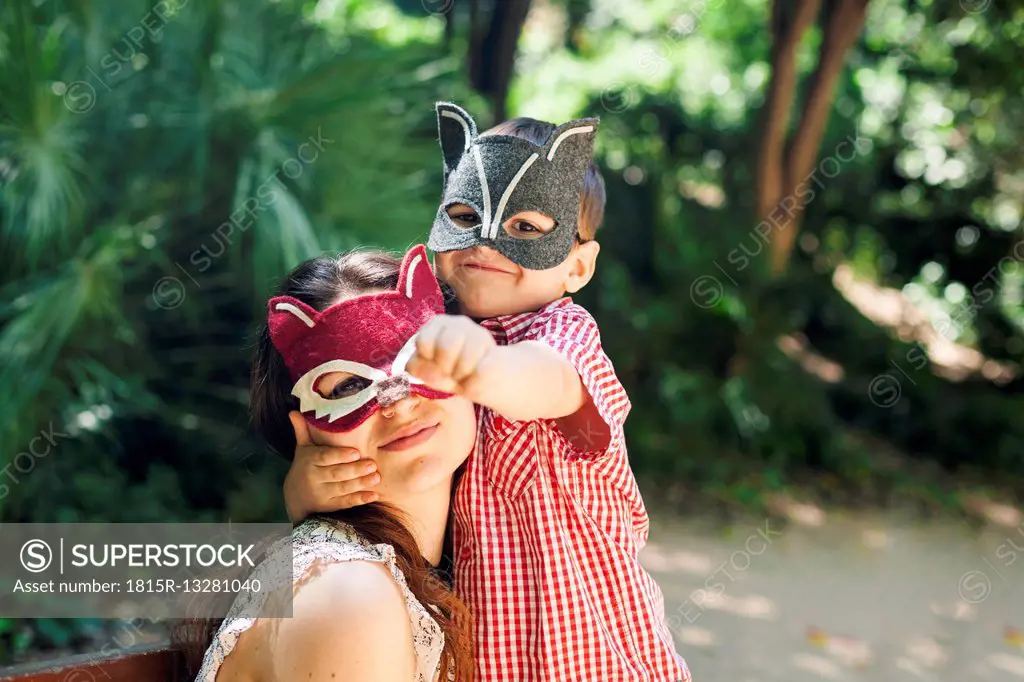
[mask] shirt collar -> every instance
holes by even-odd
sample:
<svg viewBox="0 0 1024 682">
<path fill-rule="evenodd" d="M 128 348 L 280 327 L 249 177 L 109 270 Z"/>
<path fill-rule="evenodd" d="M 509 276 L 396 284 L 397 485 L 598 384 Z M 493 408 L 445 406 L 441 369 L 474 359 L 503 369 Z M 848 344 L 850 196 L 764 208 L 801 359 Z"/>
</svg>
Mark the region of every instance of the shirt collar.
<svg viewBox="0 0 1024 682">
<path fill-rule="evenodd" d="M 482 320 L 480 324 L 491 332 L 499 343 L 507 343 L 514 342 L 529 328 L 530 324 L 535 317 L 545 312 L 564 307 L 572 304 L 571 297 L 566 296 L 549 303 L 535 311 L 529 311 L 521 313 L 502 315 Z"/>
</svg>

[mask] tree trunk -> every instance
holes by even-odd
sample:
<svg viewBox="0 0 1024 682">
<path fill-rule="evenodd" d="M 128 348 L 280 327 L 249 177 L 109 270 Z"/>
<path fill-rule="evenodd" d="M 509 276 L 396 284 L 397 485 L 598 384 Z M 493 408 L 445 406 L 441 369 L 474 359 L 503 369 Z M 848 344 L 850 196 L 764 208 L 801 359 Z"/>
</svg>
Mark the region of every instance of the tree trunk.
<svg viewBox="0 0 1024 682">
<path fill-rule="evenodd" d="M 816 69 L 810 77 L 808 91 L 797 127 L 789 144 L 785 159 L 785 176 L 782 199 L 795 193 L 798 184 L 807 179 L 816 161 L 830 112 L 836 84 L 844 66 L 847 53 L 859 36 L 866 18 L 867 0 L 838 0 L 828 14 Z M 774 277 L 785 272 L 796 238 L 805 205 L 796 201 L 791 213 L 787 209 L 781 229 L 774 231 L 770 248 L 771 272 Z M 762 214 L 759 219 L 765 219 L 769 214 Z"/>
<path fill-rule="evenodd" d="M 443 39 L 446 52 L 450 51 L 452 41 L 454 37 L 455 29 L 455 15 L 454 6 L 444 13 L 444 32 Z"/>
<path fill-rule="evenodd" d="M 795 8 L 789 0 L 774 0 L 772 5 L 771 28 L 773 41 L 771 55 L 772 73 L 763 114 L 763 129 L 756 171 L 756 211 L 759 220 L 767 216 L 783 197 L 786 173 L 784 160 L 790 110 L 795 97 L 797 82 L 795 59 L 801 37 L 814 21 L 820 9 L 820 0 L 798 0 Z"/>
<path fill-rule="evenodd" d="M 805 32 L 813 24 L 821 5 L 820 0 L 798 0 L 795 6 L 785 0 L 774 0 L 772 11 L 772 75 L 765 106 L 763 133 L 758 157 L 756 207 L 758 221 L 768 221 L 772 226 L 769 235 L 770 275 L 777 278 L 785 272 L 794 246 L 804 206 L 795 200 L 783 201 L 795 193 L 797 186 L 808 177 L 816 159 L 830 112 L 836 84 L 843 68 L 847 52 L 856 41 L 864 25 L 868 0 L 827 0 L 823 35 L 817 67 L 809 79 L 807 93 L 796 128 L 787 142 L 790 109 L 795 98 L 797 76 L 795 64 L 796 51 Z"/>
<path fill-rule="evenodd" d="M 474 88 L 491 98 L 494 124 L 506 119 L 506 102 L 513 71 L 518 40 L 530 8 L 530 0 L 502 0 L 495 3 L 486 35 L 481 35 L 481 28 L 474 15 L 476 7 L 475 2 L 471 7 L 470 66 L 470 78 Z"/>
<path fill-rule="evenodd" d="M 771 17 L 772 47 L 771 53 L 772 73 L 762 114 L 762 134 L 756 166 L 756 219 L 768 222 L 769 282 L 755 276 L 749 302 L 753 323 L 752 328 L 738 335 L 735 354 L 729 363 L 729 376 L 742 375 L 765 343 L 773 344 L 786 323 L 780 298 L 785 298 L 788 282 L 781 279 L 787 268 L 795 241 L 803 208 L 792 198 L 799 183 L 805 180 L 816 159 L 830 111 L 834 88 L 843 67 L 846 54 L 861 32 L 866 16 L 867 0 L 825 0 L 824 34 L 817 67 L 808 82 L 808 90 L 795 131 L 789 136 L 789 121 L 797 90 L 796 54 L 803 36 L 820 14 L 823 0 L 773 0 Z"/>
</svg>

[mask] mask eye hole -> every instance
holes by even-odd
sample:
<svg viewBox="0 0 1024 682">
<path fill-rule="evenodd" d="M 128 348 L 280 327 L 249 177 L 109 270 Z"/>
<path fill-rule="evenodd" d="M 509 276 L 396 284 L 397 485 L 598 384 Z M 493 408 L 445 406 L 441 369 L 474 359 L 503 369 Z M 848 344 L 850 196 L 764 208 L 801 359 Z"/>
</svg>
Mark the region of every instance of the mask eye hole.
<svg viewBox="0 0 1024 682">
<path fill-rule="evenodd" d="M 322 397 L 326 399 L 339 399 L 353 396 L 370 386 L 374 382 L 363 377 L 343 372 L 330 372 L 320 377 L 316 382 L 314 390 Z"/>
<path fill-rule="evenodd" d="M 504 231 L 510 236 L 516 239 L 526 240 L 537 239 L 551 232 L 556 226 L 556 221 L 551 217 L 536 211 L 524 211 L 513 216 L 503 224 Z"/>
<path fill-rule="evenodd" d="M 456 203 L 450 206 L 446 209 L 448 216 L 456 226 L 464 228 L 474 228 L 479 226 L 482 221 L 477 211 L 469 205 Z"/>
</svg>

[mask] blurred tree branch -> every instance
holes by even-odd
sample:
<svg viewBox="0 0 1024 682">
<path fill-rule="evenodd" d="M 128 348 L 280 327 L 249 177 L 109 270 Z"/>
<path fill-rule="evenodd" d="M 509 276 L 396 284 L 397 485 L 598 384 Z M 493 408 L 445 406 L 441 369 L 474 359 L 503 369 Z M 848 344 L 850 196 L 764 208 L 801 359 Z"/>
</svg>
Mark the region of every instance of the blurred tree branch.
<svg viewBox="0 0 1024 682">
<path fill-rule="evenodd" d="M 796 8 L 789 0 L 774 0 L 772 7 L 771 27 L 772 35 L 772 74 L 766 98 L 761 146 L 757 163 L 757 186 L 756 211 L 759 219 L 766 216 L 784 195 L 785 166 L 784 153 L 789 113 L 796 91 L 797 83 L 795 57 L 800 38 L 813 22 L 820 8 L 820 0 L 798 0 Z"/>
<path fill-rule="evenodd" d="M 470 4 L 469 70 L 471 83 L 476 90 L 492 100 L 493 124 L 506 119 L 506 102 L 514 65 L 517 43 L 530 7 L 530 0 L 505 0 L 494 3 L 486 33 L 479 18 L 478 1 L 473 0 Z"/>
<path fill-rule="evenodd" d="M 446 50 L 450 50 L 452 41 L 454 37 L 455 29 L 455 14 L 454 9 L 451 9 L 444 13 L 444 43 Z"/>
<path fill-rule="evenodd" d="M 820 11 L 822 0 L 774 0 L 772 7 L 772 74 L 765 105 L 763 131 L 757 164 L 757 185 L 756 208 L 758 221 L 770 219 L 783 200 L 795 192 L 797 184 L 808 175 L 816 159 L 830 111 L 836 83 L 844 65 L 846 54 L 859 37 L 865 21 L 868 0 L 826 0 L 823 37 L 816 68 L 808 80 L 808 90 L 796 128 L 787 141 L 790 110 L 793 106 L 797 87 L 796 52 L 804 33 L 810 28 Z M 770 232 L 770 271 L 773 278 L 785 273 L 799 227 L 803 207 L 797 206 L 792 213 L 784 207 L 777 226 Z"/>
</svg>

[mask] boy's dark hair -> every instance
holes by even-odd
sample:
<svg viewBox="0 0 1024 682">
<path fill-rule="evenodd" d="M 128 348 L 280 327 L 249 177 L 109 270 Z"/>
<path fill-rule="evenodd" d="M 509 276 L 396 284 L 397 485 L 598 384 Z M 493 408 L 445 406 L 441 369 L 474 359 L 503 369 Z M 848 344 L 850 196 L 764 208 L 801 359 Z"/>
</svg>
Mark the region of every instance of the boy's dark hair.
<svg viewBox="0 0 1024 682">
<path fill-rule="evenodd" d="M 580 204 L 578 222 L 578 233 L 581 241 L 594 240 L 603 218 L 606 199 L 604 180 L 592 158 L 585 174 Z M 518 117 L 500 123 L 485 131 L 482 135 L 507 135 L 525 139 L 536 145 L 543 145 L 547 143 L 557 127 L 555 124 L 527 117 Z"/>
</svg>

